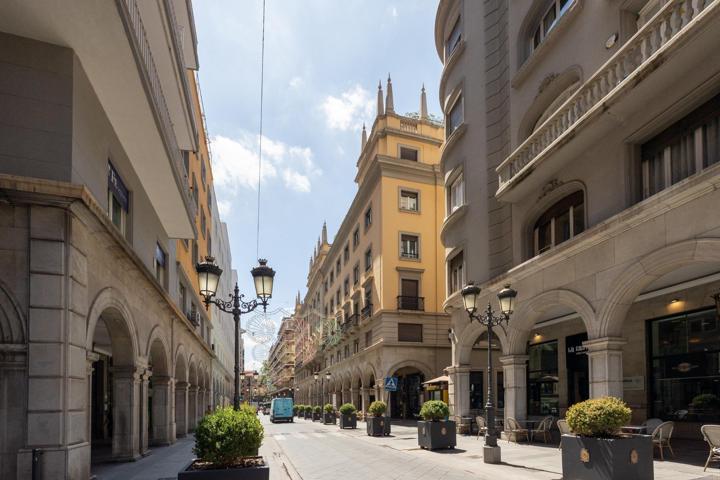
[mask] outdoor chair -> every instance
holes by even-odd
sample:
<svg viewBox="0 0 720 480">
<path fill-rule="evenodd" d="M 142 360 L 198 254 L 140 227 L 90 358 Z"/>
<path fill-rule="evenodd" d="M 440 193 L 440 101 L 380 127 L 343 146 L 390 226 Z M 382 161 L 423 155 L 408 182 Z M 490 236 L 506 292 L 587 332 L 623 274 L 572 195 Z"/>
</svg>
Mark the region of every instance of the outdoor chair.
<svg viewBox="0 0 720 480">
<path fill-rule="evenodd" d="M 538 424 L 536 428 L 530 431 L 530 438 L 533 439 L 538 435 L 542 435 L 543 439 L 543 443 L 548 444 L 548 437 L 552 440 L 551 429 L 553 424 L 554 418 L 551 416 L 547 416 Z"/>
<path fill-rule="evenodd" d="M 646 427 L 646 433 L 649 434 L 653 433 L 657 427 L 663 423 L 662 419 L 656 418 L 652 418 L 645 420 L 642 425 Z"/>
<path fill-rule="evenodd" d="M 674 427 L 674 422 L 669 421 L 662 423 L 656 427 L 652 434 L 653 445 L 659 448 L 661 460 L 664 460 L 663 448 L 668 448 L 673 456 L 675 456 L 670 443 L 672 434 Z"/>
<path fill-rule="evenodd" d="M 720 425 L 703 425 L 701 428 L 701 432 L 705 441 L 709 444 L 709 453 L 704 468 L 705 472 L 709 464 L 712 461 L 720 460 Z"/>
<path fill-rule="evenodd" d="M 562 435 L 567 435 L 572 434 L 572 431 L 567 423 L 568 422 L 564 419 L 559 419 L 556 423 L 560 433 L 560 442 L 558 448 L 558 449 L 562 450 Z"/>
<path fill-rule="evenodd" d="M 520 437 L 524 437 L 529 442 L 529 433 L 528 429 L 522 427 L 517 420 L 512 417 L 508 417 L 506 421 L 506 431 L 508 434 L 508 442 L 513 438 L 516 443 L 520 442 L 519 441 Z"/>
<path fill-rule="evenodd" d="M 478 415 L 477 417 L 476 415 L 476 421 L 478 428 L 478 433 L 476 439 L 477 439 L 482 435 L 480 434 L 485 435 L 487 431 L 487 426 L 485 418 L 482 416 Z"/>
</svg>

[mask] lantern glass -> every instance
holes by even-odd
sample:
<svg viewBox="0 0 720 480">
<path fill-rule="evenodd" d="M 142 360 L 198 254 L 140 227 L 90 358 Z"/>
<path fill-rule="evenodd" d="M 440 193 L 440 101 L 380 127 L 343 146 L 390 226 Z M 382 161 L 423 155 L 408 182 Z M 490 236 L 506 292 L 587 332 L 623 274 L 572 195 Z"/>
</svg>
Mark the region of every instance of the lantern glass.
<svg viewBox="0 0 720 480">
<path fill-rule="evenodd" d="M 514 310 L 514 303 L 517 292 L 510 287 L 510 285 L 507 285 L 498 293 L 498 297 L 500 305 L 500 309 L 503 314 L 507 316 L 511 315 Z"/>
<path fill-rule="evenodd" d="M 318 380 L 319 376 L 320 375 L 316 372 L 312 375 L 314 376 L 314 380 Z"/>
<path fill-rule="evenodd" d="M 220 276 L 221 276 L 223 270 L 214 263 L 214 258 L 210 256 L 207 256 L 204 261 L 196 265 L 196 270 L 198 274 L 199 282 L 199 293 L 208 300 L 216 294 Z"/>
<path fill-rule="evenodd" d="M 267 260 L 263 259 L 259 259 L 259 265 L 251 270 L 251 273 L 253 277 L 257 297 L 264 303 L 272 297 L 273 285 L 275 271 L 267 265 Z"/>
<path fill-rule="evenodd" d="M 328 382 L 331 378 L 331 374 L 328 370 L 325 375 L 325 378 Z"/>
<path fill-rule="evenodd" d="M 474 314 L 478 309 L 478 305 L 480 296 L 481 288 L 471 283 L 464 287 L 461 293 L 463 298 L 464 307 L 470 315 Z"/>
</svg>

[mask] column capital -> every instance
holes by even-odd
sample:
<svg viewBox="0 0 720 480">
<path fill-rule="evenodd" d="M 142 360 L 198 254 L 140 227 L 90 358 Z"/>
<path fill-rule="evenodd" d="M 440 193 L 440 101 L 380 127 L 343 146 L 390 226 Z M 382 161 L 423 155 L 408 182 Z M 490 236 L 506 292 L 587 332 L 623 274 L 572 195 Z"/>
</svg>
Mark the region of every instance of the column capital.
<svg viewBox="0 0 720 480">
<path fill-rule="evenodd" d="M 588 350 L 589 353 L 592 352 L 608 350 L 621 350 L 623 346 L 627 343 L 627 339 L 620 337 L 601 337 L 603 338 L 592 339 L 584 341 L 583 344 Z"/>
<path fill-rule="evenodd" d="M 115 378 L 131 378 L 135 380 L 139 380 L 145 369 L 135 366 L 113 366 L 110 370 Z"/>
<path fill-rule="evenodd" d="M 193 393 L 197 393 L 199 390 L 199 386 L 195 385 L 190 385 L 187 390 Z"/>
<path fill-rule="evenodd" d="M 516 354 L 514 355 L 507 355 L 499 357 L 499 361 L 501 362 L 503 366 L 520 365 L 524 366 L 528 360 L 530 356 L 523 354 Z"/>
<path fill-rule="evenodd" d="M 472 370 L 470 365 L 458 365 L 456 366 L 450 366 L 445 368 L 445 372 L 449 375 L 464 373 L 468 373 Z"/>
</svg>

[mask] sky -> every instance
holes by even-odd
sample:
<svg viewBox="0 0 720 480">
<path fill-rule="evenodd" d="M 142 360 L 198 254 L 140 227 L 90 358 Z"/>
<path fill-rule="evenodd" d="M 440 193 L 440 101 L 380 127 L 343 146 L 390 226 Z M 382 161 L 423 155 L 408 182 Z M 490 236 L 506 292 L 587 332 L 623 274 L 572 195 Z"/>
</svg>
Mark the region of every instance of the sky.
<svg viewBox="0 0 720 480">
<path fill-rule="evenodd" d="M 240 292 L 254 293 L 249 270 L 257 264 L 258 253 L 276 272 L 274 294 L 266 318 L 258 313 L 243 316 L 243 327 L 260 322 L 276 331 L 282 316 L 294 309 L 296 292 L 305 295 L 309 261 L 325 220 L 331 242 L 356 192 L 355 175 L 363 122 L 370 128 L 375 117 L 378 80 L 382 80 L 384 90 L 389 73 L 392 77 L 396 112 L 418 112 L 422 84 L 426 87 L 430 114 L 439 114 L 438 84 L 442 66 L 435 50 L 433 31 L 437 0 L 266 0 L 262 160 L 260 190 L 260 243 L 256 251 L 262 19 L 262 0 L 194 0 L 193 5 L 197 32 L 200 68 L 198 73 L 210 139 L 216 195 L 222 218 L 228 224 L 233 266 L 238 272 Z M 246 368 L 259 368 L 267 349 L 245 334 Z"/>
</svg>

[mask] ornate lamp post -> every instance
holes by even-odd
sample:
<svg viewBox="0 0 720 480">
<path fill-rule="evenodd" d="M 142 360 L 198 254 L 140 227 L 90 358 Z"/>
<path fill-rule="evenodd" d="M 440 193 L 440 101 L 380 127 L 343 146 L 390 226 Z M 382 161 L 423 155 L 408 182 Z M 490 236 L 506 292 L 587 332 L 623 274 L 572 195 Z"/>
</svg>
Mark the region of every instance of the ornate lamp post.
<svg viewBox="0 0 720 480">
<path fill-rule="evenodd" d="M 313 374 L 315 389 L 315 393 L 313 397 L 315 398 L 311 399 L 314 403 L 319 403 L 318 400 L 320 394 L 318 391 L 318 387 L 317 387 L 319 376 L 319 372 L 315 371 Z"/>
<path fill-rule="evenodd" d="M 212 304 L 216 305 L 223 312 L 232 313 L 235 324 L 235 355 L 234 378 L 234 394 L 233 405 L 235 409 L 239 409 L 239 402 L 240 390 L 239 383 L 240 379 L 239 366 L 240 362 L 239 355 L 240 334 L 245 332 L 240 327 L 240 314 L 250 313 L 261 305 L 265 311 L 272 294 L 275 271 L 267 265 L 267 259 L 258 259 L 259 265 L 251 270 L 254 281 L 257 298 L 247 302 L 243 301 L 244 295 L 240 294 L 237 282 L 234 288 L 234 293 L 229 295 L 229 300 L 214 299 L 222 269 L 215 264 L 213 257 L 207 256 L 204 261 L 196 265 L 200 285 L 199 292 L 203 297 L 206 309 Z"/>
<path fill-rule="evenodd" d="M 479 301 L 481 288 L 470 282 L 462 291 L 464 306 L 471 320 L 474 320 L 487 327 L 488 339 L 488 380 L 487 401 L 485 406 L 487 430 L 485 437 L 485 452 L 484 457 L 485 463 L 500 463 L 500 448 L 497 444 L 497 436 L 495 426 L 495 407 L 493 401 L 493 387 L 494 381 L 492 355 L 492 329 L 496 326 L 502 326 L 503 323 L 507 324 L 514 308 L 514 300 L 518 293 L 507 285 L 497 294 L 502 315 L 496 316 L 489 302 L 484 313 L 478 313 Z"/>
</svg>

